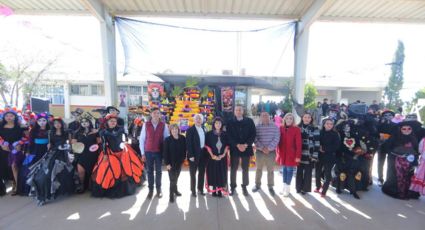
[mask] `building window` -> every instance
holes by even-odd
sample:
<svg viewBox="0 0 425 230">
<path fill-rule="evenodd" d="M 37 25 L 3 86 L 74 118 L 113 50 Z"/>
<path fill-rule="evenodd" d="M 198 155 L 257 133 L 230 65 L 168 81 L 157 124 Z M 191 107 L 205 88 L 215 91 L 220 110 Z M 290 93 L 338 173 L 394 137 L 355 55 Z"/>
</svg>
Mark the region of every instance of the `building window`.
<svg viewBox="0 0 425 230">
<path fill-rule="evenodd" d="M 142 104 L 142 86 L 135 86 L 125 85 L 121 85 L 119 86 L 118 87 L 118 91 L 121 92 L 125 92 L 127 97 L 126 102 L 128 106 L 137 106 Z"/>
<path fill-rule="evenodd" d="M 98 85 L 92 84 L 94 85 L 84 84 L 86 85 L 78 84 L 75 84 L 71 85 L 71 95 L 86 96 L 103 96 L 103 85 Z"/>
<path fill-rule="evenodd" d="M 32 96 L 36 97 L 45 98 L 49 99 L 51 104 L 59 105 L 63 105 L 64 103 L 64 90 L 63 86 L 49 85 L 47 85 L 43 84 L 45 85 L 40 85 L 35 87 L 32 92 Z"/>
</svg>

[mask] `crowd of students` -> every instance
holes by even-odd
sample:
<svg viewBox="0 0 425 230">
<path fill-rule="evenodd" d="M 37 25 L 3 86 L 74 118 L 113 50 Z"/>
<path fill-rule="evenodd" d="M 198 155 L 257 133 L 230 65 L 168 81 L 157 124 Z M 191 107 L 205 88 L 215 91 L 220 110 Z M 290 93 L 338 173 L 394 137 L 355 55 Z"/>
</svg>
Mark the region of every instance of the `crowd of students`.
<svg viewBox="0 0 425 230">
<path fill-rule="evenodd" d="M 372 163 L 374 156 L 378 154 L 378 182 L 384 193 L 399 199 L 417 198 L 425 193 L 425 146 L 424 129 L 414 116 L 408 116 L 402 121 L 394 120 L 396 114 L 390 110 L 380 111 L 370 105 L 366 113 L 359 113 L 358 107 L 363 105 L 356 103 L 349 106 L 329 110 L 326 117 L 318 122 L 314 114 L 307 112 L 301 116 L 301 122 L 296 124 L 294 114 L 286 113 L 277 126 L 267 111 L 261 111 L 258 124 L 245 115 L 243 106 L 235 106 L 234 115 L 231 120 L 214 119 L 210 130 L 205 130 L 203 114 L 194 115 L 194 124 L 183 136 L 177 125 L 167 125 L 161 118 L 159 108 L 151 108 L 150 119 L 145 122 L 138 118 L 130 126 L 127 133 L 122 119 L 118 117 L 118 108 L 107 107 L 104 116 L 94 122 L 93 118 L 81 110 L 73 111 L 76 120 L 66 125 L 62 119 L 44 113 L 33 115 L 10 109 L 2 110 L 0 125 L 0 196 L 6 195 L 6 184 L 11 181 L 11 195 L 27 195 L 35 197 L 40 206 L 62 194 L 84 193 L 88 189 L 93 196 L 116 198 L 134 194 L 147 175 L 148 199 L 152 199 L 155 189 L 157 198 L 162 198 L 162 169 L 164 164 L 170 180 L 170 203 L 182 195 L 178 189 L 178 180 L 184 160 L 189 161 L 190 187 L 193 198 L 208 193 L 215 197 L 237 194 L 237 173 L 240 165 L 242 169 L 242 194 L 248 196 L 250 158 L 255 155 L 257 169 L 252 193 L 260 190 L 263 167 L 267 168 L 267 185 L 269 193 L 274 197 L 274 170 L 277 164 L 281 168 L 283 188 L 280 194 L 289 197 L 293 176 L 296 171 L 295 189 L 297 193 L 304 194 L 314 191 L 325 197 L 330 186 L 334 186 L 337 194 L 347 191 L 356 199 L 360 198 L 358 191 L 367 191 L 372 182 Z M 383 165 L 387 158 L 387 178 L 383 179 Z M 314 170 L 315 185 L 311 185 Z M 230 170 L 230 181 L 227 175 Z"/>
</svg>

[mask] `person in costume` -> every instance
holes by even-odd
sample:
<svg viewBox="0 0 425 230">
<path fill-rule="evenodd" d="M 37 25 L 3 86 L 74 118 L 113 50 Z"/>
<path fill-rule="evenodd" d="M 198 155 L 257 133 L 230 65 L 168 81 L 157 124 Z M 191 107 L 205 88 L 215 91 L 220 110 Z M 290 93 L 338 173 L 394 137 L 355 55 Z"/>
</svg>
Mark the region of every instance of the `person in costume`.
<svg viewBox="0 0 425 230">
<path fill-rule="evenodd" d="M 48 123 L 48 117 L 46 113 L 43 113 L 36 115 L 36 121 L 35 125 L 30 131 L 30 140 L 29 153 L 34 156 L 32 162 L 36 162 L 37 161 L 47 152 L 48 148 L 49 140 L 48 135 L 50 128 L 49 124 Z"/>
<path fill-rule="evenodd" d="M 360 181 L 362 177 L 362 173 L 360 170 L 360 165 L 362 160 L 360 159 L 365 152 L 362 148 L 359 134 L 354 129 L 353 120 L 348 120 L 338 124 L 336 128 L 339 132 L 341 140 L 340 147 L 337 152 L 336 159 L 336 193 L 341 194 L 344 189 L 348 188 L 353 197 L 357 199 L 361 199 L 360 198 L 357 193 L 356 181 Z"/>
<path fill-rule="evenodd" d="M 171 135 L 165 139 L 163 146 L 163 152 L 164 162 L 168 171 L 170 183 L 170 195 L 169 200 L 171 203 L 175 201 L 175 196 L 179 196 L 183 195 L 178 191 L 177 185 L 179 176 L 181 171 L 181 167 L 186 156 L 186 140 L 184 136 L 180 134 L 180 130 L 177 124 L 172 124 L 174 125 L 170 125 L 170 131 Z"/>
<path fill-rule="evenodd" d="M 23 133 L 23 129 L 20 127 L 18 115 L 15 110 L 8 109 L 2 114 L 2 118 L 0 124 L 0 191 L 0 196 L 6 195 L 6 190 L 5 183 L 10 179 L 12 179 L 12 191 L 11 195 L 17 195 L 17 185 L 19 168 L 21 167 L 24 158 L 24 154 L 22 150 L 25 140 L 22 140 L 24 136 Z M 10 172 L 10 168 L 12 172 L 12 176 L 11 178 Z"/>
<path fill-rule="evenodd" d="M 414 166 L 416 166 L 419 155 L 418 152 L 418 142 L 416 136 L 414 135 L 412 126 L 407 122 L 402 122 L 398 124 L 397 132 L 387 140 L 383 147 L 388 152 L 387 167 L 387 177 L 382 187 L 382 192 L 395 198 L 401 199 L 418 198 L 419 194 L 408 190 L 411 184 L 411 179 L 413 175 Z"/>
<path fill-rule="evenodd" d="M 89 179 L 96 163 L 99 155 L 99 147 L 100 139 L 98 131 L 94 129 L 92 121 L 90 116 L 86 116 L 83 114 L 80 119 L 80 127 L 73 133 L 71 144 L 81 143 L 85 146 L 82 152 L 76 154 L 75 163 L 76 167 L 79 177 L 81 186 L 77 189 L 77 193 L 83 193 L 89 186 Z"/>
<path fill-rule="evenodd" d="M 148 187 L 149 187 L 148 199 L 151 199 L 153 196 L 153 192 L 154 186 L 155 184 L 157 192 L 156 196 L 161 199 L 162 195 L 161 185 L 162 171 L 162 158 L 163 160 L 161 149 L 162 149 L 163 141 L 169 136 L 169 132 L 168 127 L 164 122 L 160 121 L 160 113 L 159 108 L 155 107 L 151 109 L 151 120 L 144 123 L 140 136 L 139 140 L 141 153 L 143 161 L 147 162 Z"/>
<path fill-rule="evenodd" d="M 100 131 L 99 134 L 101 138 L 101 151 L 92 173 L 92 196 L 97 197 L 101 197 L 118 198 L 134 194 L 138 185 L 141 181 L 143 165 L 136 153 L 131 147 L 122 140 L 125 138 L 124 128 L 117 125 L 118 118 L 113 114 L 109 114 L 105 117 L 106 121 L 106 128 Z"/>
<path fill-rule="evenodd" d="M 332 168 L 334 167 L 336 159 L 336 153 L 339 148 L 340 138 L 338 132 L 334 130 L 334 123 L 333 119 L 327 118 L 323 120 L 323 126 L 320 133 L 320 140 L 319 159 L 315 166 L 316 186 L 315 193 L 320 193 L 322 197 L 326 197 L 327 191 L 332 180 Z M 322 175 L 324 175 L 325 183 L 324 181 L 323 187 L 321 181 Z"/>
<path fill-rule="evenodd" d="M 420 156 L 419 165 L 411 181 L 410 190 L 418 193 L 423 196 L 425 196 L 425 137 L 420 141 L 418 150 L 421 155 Z"/>
<path fill-rule="evenodd" d="M 212 196 L 216 197 L 220 197 L 224 194 L 228 194 L 227 188 L 227 184 L 228 158 L 230 150 L 229 144 L 226 132 L 223 131 L 223 122 L 220 117 L 216 117 L 213 121 L 212 125 L 213 129 L 206 134 L 205 143 L 205 147 L 207 151 L 209 158 L 207 163 L 206 174 L 206 187 L 208 192 L 212 193 Z"/>
<path fill-rule="evenodd" d="M 277 163 L 282 166 L 283 176 L 283 189 L 282 193 L 286 198 L 290 193 L 290 187 L 293 175 L 296 168 L 299 164 L 301 160 L 302 151 L 301 132 L 300 128 L 295 124 L 295 119 L 292 113 L 287 113 L 283 120 L 283 124 L 280 128 L 280 139 L 279 143 L 277 147 L 276 160 Z"/>
<path fill-rule="evenodd" d="M 395 113 L 392 111 L 387 110 L 389 111 L 385 111 L 381 114 L 381 118 L 378 125 L 378 130 L 380 138 L 380 146 L 381 146 L 378 151 L 378 165 L 377 163 L 378 171 L 378 186 L 382 186 L 384 182 L 383 175 L 383 168 L 388 154 L 382 147 L 385 141 L 386 141 L 393 135 L 397 128 L 396 124 L 392 122 L 393 117 L 394 119 Z"/>
<path fill-rule="evenodd" d="M 61 118 L 55 117 L 53 120 L 53 126 L 49 133 L 49 137 L 48 152 L 42 156 L 40 160 L 36 162 L 30 167 L 30 171 L 28 175 L 27 184 L 30 185 L 30 196 L 34 196 L 39 206 L 43 205 L 47 202 L 55 199 L 60 195 L 69 194 L 73 194 L 76 186 L 79 182 L 76 172 L 72 163 L 73 159 L 69 143 L 69 134 L 65 129 L 65 123 Z"/>
<path fill-rule="evenodd" d="M 296 189 L 297 193 L 304 194 L 311 191 L 312 171 L 314 163 L 318 160 L 318 156 L 320 147 L 320 131 L 314 124 L 312 115 L 310 113 L 306 113 L 302 116 L 302 120 L 298 126 L 301 130 L 302 142 L 302 154 L 300 163 L 297 168 L 296 179 Z"/>
<path fill-rule="evenodd" d="M 80 108 L 75 109 L 77 110 L 71 112 L 72 117 L 74 120 L 68 124 L 68 129 L 71 130 L 71 133 L 75 132 L 80 126 L 80 118 L 81 116 L 84 112 L 84 110 Z"/>
<path fill-rule="evenodd" d="M 116 107 L 112 106 L 108 106 L 106 109 L 107 114 L 110 114 L 116 117 L 117 121 L 117 125 L 120 127 L 124 127 L 125 123 L 123 118 L 119 117 L 120 112 Z"/>
</svg>

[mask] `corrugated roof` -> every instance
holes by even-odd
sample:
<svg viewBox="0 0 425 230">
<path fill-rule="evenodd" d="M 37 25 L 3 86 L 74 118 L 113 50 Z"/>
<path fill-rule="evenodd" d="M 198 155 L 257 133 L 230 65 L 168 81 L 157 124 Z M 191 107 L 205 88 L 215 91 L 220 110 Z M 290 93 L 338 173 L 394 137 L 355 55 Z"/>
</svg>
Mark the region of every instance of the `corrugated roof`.
<svg viewBox="0 0 425 230">
<path fill-rule="evenodd" d="M 113 15 L 130 16 L 158 15 L 163 16 L 198 16 L 232 18 L 230 17 L 253 18 L 294 19 L 299 19 L 303 14 L 312 4 L 315 0 L 101 0 Z M 425 0 L 332 0 L 330 6 L 324 10 L 318 20 L 353 21 L 374 21 L 407 22 L 425 22 Z M 13 9 L 15 13 L 46 14 L 90 14 L 83 3 L 88 0 L 0 0 L 0 5 L 4 5 Z"/>
</svg>

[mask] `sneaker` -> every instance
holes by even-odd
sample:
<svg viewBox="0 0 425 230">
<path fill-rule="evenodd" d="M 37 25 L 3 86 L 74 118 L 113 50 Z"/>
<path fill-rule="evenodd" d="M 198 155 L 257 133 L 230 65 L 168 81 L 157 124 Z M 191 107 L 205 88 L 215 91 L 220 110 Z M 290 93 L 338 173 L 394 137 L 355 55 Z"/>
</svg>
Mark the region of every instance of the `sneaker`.
<svg viewBox="0 0 425 230">
<path fill-rule="evenodd" d="M 260 191 L 260 186 L 255 186 L 252 188 L 252 192 L 254 192 L 254 193 L 258 191 L 259 189 Z"/>
<path fill-rule="evenodd" d="M 249 195 L 248 191 L 246 187 L 242 187 L 243 193 L 244 196 L 248 196 Z"/>
<path fill-rule="evenodd" d="M 273 188 L 269 188 L 269 192 L 271 196 L 275 196 L 275 192 Z"/>
<path fill-rule="evenodd" d="M 150 190 L 147 196 L 148 199 L 152 199 L 153 195 L 153 190 Z"/>
</svg>

